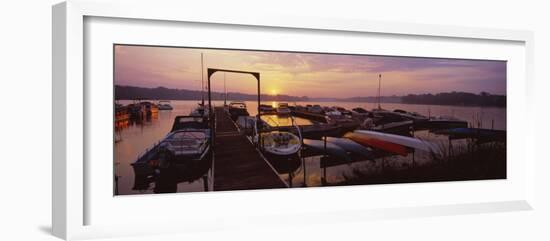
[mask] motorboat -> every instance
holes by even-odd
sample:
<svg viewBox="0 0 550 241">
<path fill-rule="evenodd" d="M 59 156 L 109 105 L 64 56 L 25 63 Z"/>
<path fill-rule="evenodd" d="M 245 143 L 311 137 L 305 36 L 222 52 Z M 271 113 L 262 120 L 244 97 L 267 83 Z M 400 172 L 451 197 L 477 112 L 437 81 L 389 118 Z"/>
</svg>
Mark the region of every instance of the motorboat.
<svg viewBox="0 0 550 241">
<path fill-rule="evenodd" d="M 429 120 L 429 118 L 416 112 L 409 112 L 404 110 L 398 109 L 396 109 L 392 112 L 397 113 L 403 117 L 416 122 Z"/>
<path fill-rule="evenodd" d="M 195 116 L 199 117 L 201 116 L 205 117 L 208 116 L 209 112 L 209 109 L 203 104 L 199 103 L 197 107 L 191 111 L 190 116 Z"/>
<path fill-rule="evenodd" d="M 184 168 L 193 168 L 206 159 L 210 158 L 211 150 L 210 146 L 211 142 L 211 131 L 206 117 L 188 116 L 177 116 L 174 121 L 171 131 L 165 137 L 148 149 L 135 162 L 131 164 L 136 175 L 136 178 L 154 174 L 154 170 L 160 166 L 178 165 Z"/>
<path fill-rule="evenodd" d="M 288 105 L 288 103 L 279 103 L 276 110 L 278 116 L 279 115 L 290 115 L 291 113 L 291 111 Z"/>
<path fill-rule="evenodd" d="M 237 120 L 239 116 L 249 116 L 249 113 L 248 113 L 246 104 L 243 102 L 232 102 L 228 105 L 228 109 L 227 109 L 230 115 L 231 119 L 235 120 L 233 121 Z"/>
<path fill-rule="evenodd" d="M 275 108 L 271 105 L 265 104 L 261 104 L 260 107 L 260 112 L 263 114 L 273 114 L 277 112 Z"/>
<path fill-rule="evenodd" d="M 263 150 L 268 153 L 277 156 L 287 156 L 296 155 L 300 149 L 302 143 L 299 137 L 291 132 L 281 131 L 273 131 L 265 133 L 261 133 L 261 139 L 260 143 Z"/>
<path fill-rule="evenodd" d="M 173 108 L 170 103 L 170 101 L 162 100 L 164 101 L 159 101 L 157 104 L 158 110 L 173 110 Z"/>
<path fill-rule="evenodd" d="M 346 109 L 342 107 L 337 106 L 333 106 L 335 107 L 331 107 L 342 114 L 340 115 L 348 116 L 352 116 L 352 112 L 351 111 Z"/>
<path fill-rule="evenodd" d="M 140 105 L 144 108 L 141 110 L 143 110 L 146 116 L 151 116 L 157 114 L 159 109 L 157 105 L 151 102 L 147 101 L 142 101 L 144 102 L 140 102 Z"/>
<path fill-rule="evenodd" d="M 313 106 L 308 106 L 307 111 L 315 114 L 323 114 L 323 108 L 319 105 L 311 105 Z"/>
</svg>

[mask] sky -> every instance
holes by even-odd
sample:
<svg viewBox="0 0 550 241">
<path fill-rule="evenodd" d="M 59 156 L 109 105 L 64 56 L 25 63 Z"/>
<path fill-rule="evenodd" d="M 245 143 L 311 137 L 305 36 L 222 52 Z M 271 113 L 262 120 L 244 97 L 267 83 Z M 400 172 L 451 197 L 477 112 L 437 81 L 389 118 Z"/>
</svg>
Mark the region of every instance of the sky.
<svg viewBox="0 0 550 241">
<path fill-rule="evenodd" d="M 506 94 L 506 62 L 502 61 L 383 56 L 331 54 L 233 50 L 203 49 L 146 46 L 116 45 L 114 49 L 115 65 L 115 84 L 142 87 L 160 87 L 196 90 L 201 90 L 201 53 L 203 54 L 204 78 L 206 83 L 206 68 L 216 68 L 260 72 L 262 94 L 275 95 L 279 94 L 325 98 L 340 98 L 378 95 L 378 78 L 381 73 L 381 95 L 383 96 L 448 92 L 459 91 L 475 93 L 486 92 L 493 94 Z M 244 74 L 216 72 L 211 78 L 213 91 L 224 91 L 224 77 L 228 92 L 256 94 L 256 82 L 253 76 Z"/>
</svg>

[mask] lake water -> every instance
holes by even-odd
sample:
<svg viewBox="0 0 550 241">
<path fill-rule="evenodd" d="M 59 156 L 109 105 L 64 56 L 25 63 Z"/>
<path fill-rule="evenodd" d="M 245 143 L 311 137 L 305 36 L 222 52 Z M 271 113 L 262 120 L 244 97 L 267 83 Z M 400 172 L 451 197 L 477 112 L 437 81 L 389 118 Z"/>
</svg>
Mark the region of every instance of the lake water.
<svg viewBox="0 0 550 241">
<path fill-rule="evenodd" d="M 136 159 L 156 142 L 160 140 L 170 131 L 175 117 L 179 115 L 188 115 L 197 105 L 201 101 L 172 101 L 173 110 L 159 110 L 159 113 L 144 121 L 125 124 L 115 134 L 117 140 L 114 144 L 115 158 L 115 174 L 118 178 L 118 194 L 128 194 L 153 193 L 154 183 L 142 190 L 133 190 L 134 184 L 134 173 L 131 165 Z M 436 105 L 418 105 L 394 103 L 382 103 L 382 108 L 389 110 L 400 109 L 428 116 L 452 116 L 469 122 L 471 126 L 484 128 L 506 130 L 506 108 L 483 107 L 444 106 Z M 321 177 L 324 171 L 319 166 L 319 157 L 305 158 L 305 166 L 300 167 L 292 176 L 291 181 L 288 173 L 280 173 L 281 177 L 288 182 L 292 181 L 293 186 L 322 186 Z M 326 182 L 335 183 L 341 181 L 353 168 L 370 169 L 381 169 L 380 162 L 359 162 L 326 169 Z M 339 106 L 349 109 L 360 107 L 370 110 L 378 106 L 374 103 L 326 102 L 291 102 L 290 105 L 320 104 L 322 106 Z M 204 191 L 206 182 L 207 186 L 211 184 L 212 179 L 211 175 L 207 175 L 208 179 L 201 179 L 191 182 L 182 182 L 177 184 L 177 192 L 185 192 Z M 384 160 L 384 165 L 401 165 L 411 159 L 410 157 L 389 157 Z M 246 101 L 248 112 L 252 115 L 257 115 L 257 101 Z M 426 131 L 416 132 L 415 136 L 426 139 L 438 140 L 438 137 Z M 276 116 L 271 117 L 282 125 L 290 121 L 286 119 L 278 120 Z M 415 159 L 421 165 L 421 154 L 417 153 Z M 213 105 L 218 106 L 223 105 L 223 101 L 213 101 Z M 132 103 L 132 101 L 118 101 L 124 105 Z M 308 120 L 301 120 L 298 124 L 306 124 Z M 276 106 L 276 102 L 265 102 Z"/>
</svg>

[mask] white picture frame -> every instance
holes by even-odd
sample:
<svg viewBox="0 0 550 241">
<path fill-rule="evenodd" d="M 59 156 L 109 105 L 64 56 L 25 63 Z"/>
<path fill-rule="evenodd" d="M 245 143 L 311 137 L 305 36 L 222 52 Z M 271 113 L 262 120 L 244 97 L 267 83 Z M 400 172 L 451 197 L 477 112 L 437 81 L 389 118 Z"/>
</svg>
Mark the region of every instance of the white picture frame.
<svg viewBox="0 0 550 241">
<path fill-rule="evenodd" d="M 289 16 L 261 15 L 209 15 L 189 7 L 183 2 L 173 1 L 144 3 L 140 2 L 101 2 L 78 0 L 69 1 L 53 6 L 53 71 L 53 169 L 52 220 L 53 234 L 64 239 L 74 239 L 146 234 L 186 232 L 236 226 L 274 222 L 299 214 L 301 218 L 295 225 L 305 221 L 316 222 L 338 222 L 346 220 L 360 220 L 458 214 L 532 209 L 534 204 L 534 171 L 536 163 L 534 152 L 534 130 L 528 127 L 522 137 L 522 146 L 515 148 L 524 155 L 521 166 L 523 173 L 517 185 L 517 192 L 489 202 L 483 199 L 465 202 L 458 200 L 454 203 L 449 202 L 401 205 L 370 209 L 362 209 L 350 204 L 351 209 L 341 209 L 329 206 L 325 211 L 291 211 L 275 215 L 276 211 L 263 213 L 259 216 L 253 216 L 254 206 L 250 212 L 237 215 L 231 212 L 218 214 L 235 222 L 231 224 L 202 220 L 184 228 L 177 225 L 158 226 L 154 231 L 137 230 L 129 225 L 90 223 L 87 216 L 104 207 L 98 206 L 90 211 L 87 201 L 93 193 L 86 179 L 86 173 L 91 164 L 84 161 L 88 146 L 85 140 L 87 117 L 86 91 L 85 76 L 85 19 L 94 17 L 124 19 L 134 19 L 144 21 L 168 21 L 178 23 L 195 23 L 220 24 L 230 28 L 234 26 L 252 26 L 258 29 L 299 29 L 305 31 L 327 31 L 337 33 L 347 32 L 381 34 L 399 37 L 418 36 L 432 38 L 485 41 L 497 41 L 522 46 L 522 77 L 511 80 L 517 88 L 509 88 L 508 92 L 520 100 L 514 104 L 530 106 L 533 80 L 533 34 L 528 31 L 488 29 L 464 27 L 364 21 L 343 19 L 304 18 Z M 236 202 L 245 198 L 253 200 L 267 200 L 283 194 L 275 190 L 263 191 L 243 191 L 193 196 L 196 202 L 203 202 L 205 206 L 215 199 L 221 202 Z M 347 187 L 342 189 L 304 190 L 293 191 L 284 195 L 306 196 L 345 195 L 359 187 Z M 181 199 L 181 196 L 147 197 L 149 202 L 154 199 L 172 205 L 176 204 L 165 199 Z M 514 115 L 528 116 L 531 112 L 530 108 L 512 108 Z M 436 190 L 437 186 L 422 184 L 410 184 L 409 188 Z M 482 183 L 474 182 L 465 185 L 476 186 Z M 137 202 L 137 199 L 126 199 L 125 202 Z M 319 218 L 331 214 L 331 219 Z M 382 185 L 376 189 L 390 188 Z M 439 183 L 439 188 L 447 183 Z"/>
</svg>

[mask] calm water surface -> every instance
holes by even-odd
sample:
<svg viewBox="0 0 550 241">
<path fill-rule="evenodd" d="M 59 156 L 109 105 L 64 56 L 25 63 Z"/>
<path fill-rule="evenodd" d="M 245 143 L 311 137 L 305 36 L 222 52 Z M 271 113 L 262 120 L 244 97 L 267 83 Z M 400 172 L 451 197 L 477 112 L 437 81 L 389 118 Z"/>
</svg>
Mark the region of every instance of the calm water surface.
<svg viewBox="0 0 550 241">
<path fill-rule="evenodd" d="M 118 190 L 119 194 L 153 193 L 153 185 L 143 190 L 133 190 L 134 182 L 134 174 L 131 165 L 136 159 L 156 142 L 160 140 L 170 131 L 175 117 L 179 115 L 188 115 L 197 105 L 201 101 L 172 101 L 173 110 L 159 110 L 159 114 L 139 123 L 130 123 L 124 128 L 116 132 L 115 153 L 115 173 L 118 177 Z M 471 126 L 506 130 L 506 108 L 426 105 L 419 105 L 392 103 L 383 103 L 382 108 L 389 110 L 400 109 L 428 116 L 452 116 L 469 122 Z M 335 183 L 341 181 L 354 168 L 378 170 L 384 165 L 405 166 L 413 157 L 396 157 L 386 157 L 382 162 L 358 162 L 350 164 L 327 168 L 326 173 L 327 183 Z M 305 165 L 294 171 L 291 179 L 288 173 L 280 173 L 282 178 L 294 186 L 322 186 L 321 179 L 323 171 L 319 166 L 319 157 L 305 158 Z M 362 107 L 368 110 L 375 108 L 378 104 L 372 103 L 330 102 L 290 102 L 291 105 L 319 104 L 323 106 L 339 106 L 349 109 L 357 107 Z M 192 182 L 183 182 L 178 184 L 177 188 L 178 192 L 185 192 L 204 191 L 204 181 L 210 186 L 212 179 L 210 174 L 207 180 L 200 179 Z M 434 142 L 440 142 L 444 146 L 446 139 L 425 131 L 417 131 L 414 136 L 424 139 L 428 139 Z M 248 112 L 252 115 L 257 115 L 257 102 L 246 101 Z M 276 115 L 268 117 L 272 121 L 277 122 L 281 125 L 289 125 L 291 119 L 285 118 L 279 120 Z M 422 164 L 422 153 L 415 153 L 415 163 Z M 297 119 L 298 124 L 303 125 L 311 123 L 305 119 Z M 224 101 L 213 101 L 214 106 L 222 106 Z M 132 103 L 132 101 L 120 101 L 119 103 L 124 105 Z M 266 102 L 276 106 L 277 102 Z"/>
</svg>

